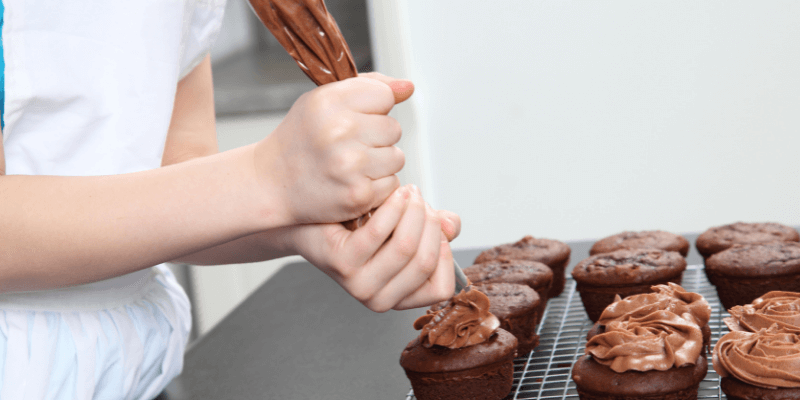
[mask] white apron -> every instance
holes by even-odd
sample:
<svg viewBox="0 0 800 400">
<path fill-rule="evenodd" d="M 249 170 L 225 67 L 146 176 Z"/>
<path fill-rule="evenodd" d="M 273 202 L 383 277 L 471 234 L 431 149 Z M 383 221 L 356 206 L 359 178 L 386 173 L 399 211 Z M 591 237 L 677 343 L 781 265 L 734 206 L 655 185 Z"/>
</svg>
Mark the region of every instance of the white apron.
<svg viewBox="0 0 800 400">
<path fill-rule="evenodd" d="M 78 176 L 119 174 L 157 168 L 160 164 L 178 82 L 205 57 L 221 25 L 225 0 L 89 0 L 67 1 L 37 0 L 2 0 L 5 7 L 2 37 L 5 62 L 5 127 L 3 136 L 8 174 L 33 174 Z M 162 265 L 106 281 L 52 291 L 0 294 L 0 399 L 148 399 L 157 396 L 182 367 L 183 354 L 191 325 L 188 298 L 166 267 Z"/>
</svg>

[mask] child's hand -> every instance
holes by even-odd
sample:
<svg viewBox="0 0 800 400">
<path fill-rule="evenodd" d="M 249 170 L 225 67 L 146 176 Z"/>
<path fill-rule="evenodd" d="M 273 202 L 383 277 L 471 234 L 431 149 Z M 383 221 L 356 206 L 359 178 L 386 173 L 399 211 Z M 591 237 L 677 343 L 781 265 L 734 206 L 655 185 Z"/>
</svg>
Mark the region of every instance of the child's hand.
<svg viewBox="0 0 800 400">
<path fill-rule="evenodd" d="M 431 305 L 451 297 L 455 286 L 452 256 L 448 241 L 448 235 L 457 235 L 460 228 L 460 221 L 454 213 L 433 211 L 424 201 L 416 188 L 404 186 L 396 190 L 373 214 L 365 226 L 351 232 L 339 224 L 315 224 L 288 228 L 288 233 L 297 252 L 334 279 L 349 293 L 372 311 L 382 312 L 392 309 L 406 309 Z"/>
<path fill-rule="evenodd" d="M 290 223 L 328 223 L 345 221 L 358 217 L 381 204 L 400 184 L 395 174 L 402 169 L 405 161 L 403 152 L 395 146 L 401 136 L 401 127 L 395 119 L 386 115 L 398 101 L 404 101 L 413 91 L 413 85 L 409 81 L 395 80 L 379 74 L 368 74 L 364 76 L 327 84 L 301 96 L 275 131 L 255 146 L 256 168 L 271 197 L 277 198 L 285 209 Z"/>
</svg>

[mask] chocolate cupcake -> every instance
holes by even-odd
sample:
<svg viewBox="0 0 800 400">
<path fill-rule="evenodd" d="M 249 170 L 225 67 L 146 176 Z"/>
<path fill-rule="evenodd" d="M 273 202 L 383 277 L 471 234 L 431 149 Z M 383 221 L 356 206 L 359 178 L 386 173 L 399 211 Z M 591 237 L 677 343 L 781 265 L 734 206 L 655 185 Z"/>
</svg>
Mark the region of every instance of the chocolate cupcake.
<svg viewBox="0 0 800 400">
<path fill-rule="evenodd" d="M 744 305 L 771 291 L 789 291 L 796 292 L 800 291 L 800 242 L 773 242 L 771 243 L 747 245 L 736 245 L 712 256 L 706 260 L 705 272 L 710 282 L 715 286 L 721 302 L 726 309 L 730 309 L 737 305 Z"/>
<path fill-rule="evenodd" d="M 479 264 L 500 257 L 511 259 L 527 260 L 539 262 L 548 266 L 553 272 L 553 283 L 547 297 L 548 299 L 558 296 L 563 292 L 565 279 L 565 269 L 569 263 L 571 250 L 569 246 L 562 242 L 549 239 L 537 239 L 530 236 L 526 236 L 517 242 L 509 244 L 504 244 L 485 251 L 479 254 L 473 264 Z"/>
<path fill-rule="evenodd" d="M 633 295 L 623 299 L 617 297 L 614 302 L 605 308 L 597 321 L 587 334 L 587 342 L 597 335 L 605 332 L 607 326 L 613 323 L 627 320 L 644 318 L 653 312 L 665 310 L 669 311 L 695 323 L 700 327 L 703 336 L 704 354 L 706 349 L 710 350 L 711 329 L 708 324 L 711 313 L 711 309 L 706 299 L 698 293 L 688 292 L 680 286 L 674 283 L 666 285 L 656 285 L 652 287 L 652 293 Z"/>
<path fill-rule="evenodd" d="M 792 292 L 772 291 L 756 299 L 750 304 L 742 306 L 735 306 L 729 310 L 731 316 L 723 319 L 727 327 L 732 331 L 756 332 L 762 329 L 768 329 L 774 325 L 783 330 L 792 332 L 800 333 L 800 293 Z"/>
<path fill-rule="evenodd" d="M 696 241 L 696 247 L 704 259 L 707 259 L 713 255 L 729 248 L 736 244 L 758 244 L 779 241 L 796 242 L 800 242 L 800 234 L 794 229 L 788 226 L 776 223 L 748 223 L 738 222 L 732 224 L 711 228 L 699 235 Z"/>
<path fill-rule="evenodd" d="M 488 311 L 499 319 L 501 328 L 513 334 L 518 339 L 518 354 L 525 355 L 534 349 L 539 344 L 539 337 L 536 333 L 537 326 L 539 305 L 541 301 L 537 293 L 526 285 L 503 283 L 485 283 L 472 285 L 472 289 L 483 293 L 488 297 L 490 304 Z M 436 312 L 448 306 L 449 300 L 430 307 L 432 312 Z"/>
<path fill-rule="evenodd" d="M 729 400 L 771 399 L 779 400 L 788 399 L 800 399 L 800 337 L 797 333 L 784 331 L 775 326 L 768 329 L 762 329 L 756 332 L 733 331 L 723 336 L 716 344 L 713 354 L 713 367 L 722 378 L 720 387 Z"/>
<path fill-rule="evenodd" d="M 597 333 L 587 342 L 585 355 L 579 358 L 572 368 L 572 378 L 576 385 L 579 397 L 584 400 L 673 399 L 696 399 L 700 383 L 707 373 L 707 363 L 704 350 L 703 333 L 698 323 L 707 323 L 710 311 L 706 302 L 688 299 L 691 303 L 666 301 L 674 306 L 656 307 L 649 313 L 637 307 L 636 317 L 608 319 L 602 333 Z M 617 314 L 624 309 L 623 300 L 614 304 L 611 314 Z"/>
<path fill-rule="evenodd" d="M 658 249 L 668 251 L 674 251 L 680 253 L 683 258 L 687 256 L 689 249 L 689 242 L 682 236 L 664 231 L 655 230 L 651 231 L 642 231 L 638 232 L 628 231 L 607 237 L 595 242 L 590 251 L 590 255 L 606 253 L 621 249 Z"/>
<path fill-rule="evenodd" d="M 536 324 L 540 322 L 546 307 L 549 291 L 552 285 L 553 275 L 552 270 L 544 264 L 535 261 L 523 260 L 514 260 L 499 256 L 499 258 L 470 266 L 464 269 L 464 273 L 473 284 L 488 283 L 510 283 L 526 285 L 535 290 L 539 296 L 540 300 Z"/>
<path fill-rule="evenodd" d="M 489 312 L 489 299 L 479 291 L 471 290 L 467 292 L 463 291 L 452 299 L 447 306 L 438 311 L 430 311 L 414 323 L 415 329 L 421 330 L 420 335 L 408 344 L 401 354 L 400 363 L 411 383 L 417 400 L 448 400 L 477 399 L 500 400 L 510 392 L 513 381 L 513 360 L 516 356 L 517 338 L 499 327 L 500 321 Z"/>
<path fill-rule="evenodd" d="M 623 298 L 634 294 L 649 293 L 651 286 L 671 282 L 680 284 L 683 272 L 687 265 L 685 260 L 679 253 L 653 249 L 624 249 L 592 256 L 578 263 L 573 270 L 572 275 L 575 280 L 586 312 L 591 321 L 596 322 L 605 308 L 612 303 L 617 295 Z"/>
</svg>

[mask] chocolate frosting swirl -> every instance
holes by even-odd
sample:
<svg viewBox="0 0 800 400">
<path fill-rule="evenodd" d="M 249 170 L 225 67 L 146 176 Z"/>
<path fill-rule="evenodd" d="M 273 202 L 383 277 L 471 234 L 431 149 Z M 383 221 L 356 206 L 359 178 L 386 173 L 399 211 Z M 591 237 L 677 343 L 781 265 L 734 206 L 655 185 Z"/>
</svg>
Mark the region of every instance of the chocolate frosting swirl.
<svg viewBox="0 0 800 400">
<path fill-rule="evenodd" d="M 605 331 L 591 338 L 586 346 L 586 354 L 590 354 L 598 363 L 608 366 L 616 372 L 658 370 L 662 371 L 695 363 L 702 350 L 703 344 L 703 335 L 700 327 L 706 325 L 710 317 L 711 310 L 705 299 L 699 294 L 687 292 L 677 284 L 652 286 L 655 293 L 636 295 L 622 299 L 618 298 L 605 309 L 598 323 L 605 326 Z"/>
<path fill-rule="evenodd" d="M 741 331 L 756 332 L 762 329 L 766 329 L 776 324 L 779 329 L 796 333 L 800 333 L 800 293 L 792 292 L 772 291 L 756 299 L 750 304 L 742 306 L 736 306 L 729 310 L 731 317 L 725 318 L 724 321 L 731 331 Z"/>
<path fill-rule="evenodd" d="M 712 360 L 714 368 L 721 377 L 732 377 L 751 385 L 768 389 L 783 388 L 800 388 L 800 335 L 779 329 L 776 324 L 768 329 L 762 329 L 756 332 L 733 331 L 722 337 L 715 346 Z"/>
<path fill-rule="evenodd" d="M 488 340 L 500 325 L 499 319 L 489 312 L 490 301 L 486 295 L 477 290 L 462 290 L 458 295 L 454 296 L 446 306 L 437 312 L 429 310 L 427 314 L 417 319 L 414 323 L 414 328 L 421 331 L 419 339 L 423 346 L 429 348 L 435 345 L 446 347 L 453 349 L 475 345 Z"/>
<path fill-rule="evenodd" d="M 666 285 L 662 284 L 652 286 L 653 293 L 634 295 L 621 300 L 618 295 L 614 302 L 605 308 L 598 321 L 600 325 L 607 325 L 611 322 L 643 317 L 657 310 L 666 310 L 694 322 L 701 327 L 707 324 L 711 315 L 711 309 L 708 303 L 702 295 L 687 291 L 677 284 L 671 282 Z"/>
</svg>

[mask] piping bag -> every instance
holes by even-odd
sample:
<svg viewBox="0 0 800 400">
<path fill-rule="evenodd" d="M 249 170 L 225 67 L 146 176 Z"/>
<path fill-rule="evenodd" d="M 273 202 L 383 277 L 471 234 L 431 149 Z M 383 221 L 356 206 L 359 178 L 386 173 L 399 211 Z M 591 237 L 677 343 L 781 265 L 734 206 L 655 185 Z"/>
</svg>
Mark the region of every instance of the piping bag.
<svg viewBox="0 0 800 400">
<path fill-rule="evenodd" d="M 308 77 L 318 85 L 344 80 L 359 75 L 350 50 L 335 21 L 328 11 L 323 0 L 249 0 L 250 5 L 261 21 L 270 31 Z M 453 259 L 456 284 L 455 295 L 463 289 L 469 290 L 469 281 L 457 263 Z M 342 223 L 347 229 L 354 230 L 364 225 L 372 214 L 368 213 L 360 218 Z"/>
</svg>

